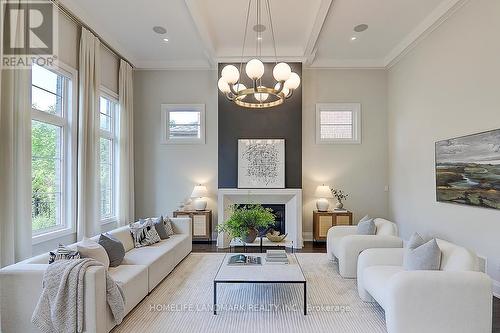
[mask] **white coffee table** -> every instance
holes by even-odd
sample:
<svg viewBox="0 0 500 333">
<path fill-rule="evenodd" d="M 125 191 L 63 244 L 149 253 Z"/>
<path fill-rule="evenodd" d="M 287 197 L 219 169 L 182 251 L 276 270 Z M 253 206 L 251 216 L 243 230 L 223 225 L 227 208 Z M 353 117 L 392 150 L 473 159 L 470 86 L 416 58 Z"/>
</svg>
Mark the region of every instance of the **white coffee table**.
<svg viewBox="0 0 500 333">
<path fill-rule="evenodd" d="M 307 315 L 307 282 L 295 254 L 288 254 L 289 264 L 266 263 L 265 258 L 265 254 L 257 253 L 245 253 L 245 255 L 258 256 L 262 257 L 262 265 L 228 265 L 228 259 L 236 253 L 228 253 L 224 258 L 214 279 L 213 284 L 214 315 L 217 315 L 217 285 L 222 283 L 226 284 L 231 283 L 268 284 L 270 283 L 283 284 L 303 284 L 303 307 L 304 315 Z"/>
</svg>

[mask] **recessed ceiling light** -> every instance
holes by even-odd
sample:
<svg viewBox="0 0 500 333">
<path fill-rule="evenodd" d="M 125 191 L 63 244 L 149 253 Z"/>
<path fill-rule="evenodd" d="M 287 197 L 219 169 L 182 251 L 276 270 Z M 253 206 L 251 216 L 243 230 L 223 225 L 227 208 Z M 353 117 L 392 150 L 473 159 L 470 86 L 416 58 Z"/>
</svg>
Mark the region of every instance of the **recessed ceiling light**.
<svg viewBox="0 0 500 333">
<path fill-rule="evenodd" d="M 154 26 L 153 29 L 154 32 L 158 34 L 165 34 L 167 31 L 164 27 L 160 26 Z"/>
<path fill-rule="evenodd" d="M 356 38 L 358 37 L 354 36 L 352 38 L 351 36 L 351 41 L 354 41 L 358 39 Z"/>
<path fill-rule="evenodd" d="M 258 36 L 257 39 L 258 41 L 262 41 L 263 38 L 260 36 Z"/>
<path fill-rule="evenodd" d="M 264 32 L 266 30 L 266 26 L 262 24 L 257 24 L 253 26 L 253 30 L 256 32 Z"/>
<path fill-rule="evenodd" d="M 360 24 L 356 26 L 355 25 L 354 30 L 356 32 L 362 32 L 368 29 L 368 25 L 366 24 Z"/>
<path fill-rule="evenodd" d="M 169 42 L 169 39 L 168 38 L 164 38 L 163 41 L 168 42 Z"/>
</svg>

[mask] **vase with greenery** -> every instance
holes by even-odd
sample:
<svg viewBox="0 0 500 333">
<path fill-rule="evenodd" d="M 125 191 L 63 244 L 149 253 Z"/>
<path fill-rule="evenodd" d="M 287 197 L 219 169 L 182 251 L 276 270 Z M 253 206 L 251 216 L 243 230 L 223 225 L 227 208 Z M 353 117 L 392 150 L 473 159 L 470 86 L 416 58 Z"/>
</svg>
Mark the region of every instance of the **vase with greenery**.
<svg viewBox="0 0 500 333">
<path fill-rule="evenodd" d="M 338 202 L 336 205 L 336 209 L 342 209 L 343 207 L 343 201 L 344 201 L 350 196 L 341 190 L 339 190 L 331 188 L 332 195 L 336 198 Z"/>
<path fill-rule="evenodd" d="M 231 211 L 231 215 L 224 223 L 217 226 L 218 232 L 225 232 L 234 238 L 240 238 L 247 243 L 252 243 L 257 237 L 259 228 L 267 228 L 275 223 L 275 216 L 270 208 L 265 208 L 259 204 L 255 204 L 243 205 L 235 204 L 230 207 Z"/>
</svg>

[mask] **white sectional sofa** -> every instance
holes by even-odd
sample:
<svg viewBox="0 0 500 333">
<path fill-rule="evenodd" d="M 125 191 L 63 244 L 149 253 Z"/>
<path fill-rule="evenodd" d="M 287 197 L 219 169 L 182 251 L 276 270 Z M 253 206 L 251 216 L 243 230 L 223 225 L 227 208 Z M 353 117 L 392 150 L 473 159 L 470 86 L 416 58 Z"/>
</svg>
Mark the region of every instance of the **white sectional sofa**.
<svg viewBox="0 0 500 333">
<path fill-rule="evenodd" d="M 398 230 L 396 224 L 387 220 L 380 218 L 374 219 L 376 227 L 376 235 L 357 235 L 357 226 L 335 226 L 329 229 L 327 235 L 327 254 L 330 259 L 338 258 L 339 270 L 340 275 L 345 278 L 356 278 L 358 256 L 363 250 L 371 248 L 400 248 L 404 245 L 402 241 L 398 236 Z"/>
<path fill-rule="evenodd" d="M 122 227 L 109 232 L 123 243 L 126 253 L 122 264 L 117 267 L 109 267 L 109 275 L 121 285 L 126 298 L 125 313 L 127 314 L 173 270 L 192 250 L 191 222 L 190 218 L 172 218 L 172 223 L 175 234 L 169 238 L 153 245 L 141 248 L 134 248 L 133 242 L 128 226 Z M 39 332 L 31 323 L 31 317 L 42 290 L 42 283 L 43 275 L 48 265 L 49 254 L 43 254 L 4 268 L 0 270 L 0 291 L 1 333 Z M 84 331 L 90 333 L 99 333 L 108 332 L 115 326 L 111 312 L 106 302 L 105 277 L 105 267 L 92 267 L 85 273 L 84 288 L 84 312 L 85 324 Z M 76 249 L 76 243 L 68 247 Z M 98 240 L 99 236 L 95 236 L 93 240 Z"/>
<path fill-rule="evenodd" d="M 490 333 L 492 329 L 492 281 L 486 274 L 478 271 L 478 259 L 475 254 L 464 248 L 445 241 L 437 239 L 438 246 L 441 250 L 441 259 L 440 270 L 428 270 L 406 271 L 403 267 L 404 248 L 368 249 L 362 252 L 358 259 L 358 294 L 364 301 L 371 302 L 375 301 L 385 310 L 385 314 L 388 333 Z"/>
</svg>

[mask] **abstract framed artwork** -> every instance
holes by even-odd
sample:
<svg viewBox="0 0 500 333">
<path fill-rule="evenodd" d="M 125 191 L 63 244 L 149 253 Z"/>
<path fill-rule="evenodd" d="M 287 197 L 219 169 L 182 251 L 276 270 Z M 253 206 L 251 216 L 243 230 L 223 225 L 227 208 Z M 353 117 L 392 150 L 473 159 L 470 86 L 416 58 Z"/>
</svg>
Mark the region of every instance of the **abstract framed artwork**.
<svg viewBox="0 0 500 333">
<path fill-rule="evenodd" d="M 500 129 L 485 132 L 436 142 L 435 147 L 436 173 L 436 195 L 437 201 L 468 205 L 496 209 L 500 209 Z"/>
<path fill-rule="evenodd" d="M 285 188 L 285 139 L 238 139 L 238 188 Z"/>
</svg>

